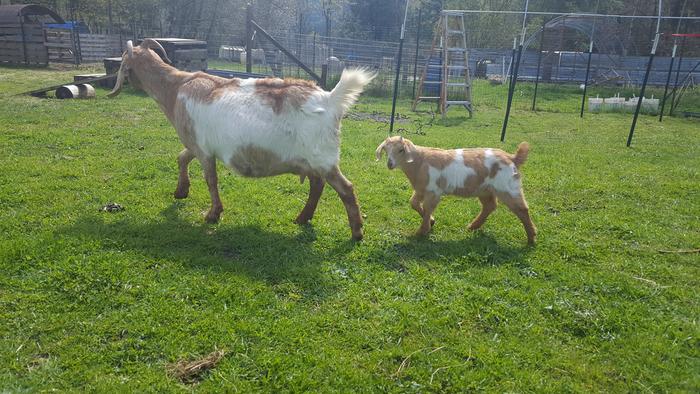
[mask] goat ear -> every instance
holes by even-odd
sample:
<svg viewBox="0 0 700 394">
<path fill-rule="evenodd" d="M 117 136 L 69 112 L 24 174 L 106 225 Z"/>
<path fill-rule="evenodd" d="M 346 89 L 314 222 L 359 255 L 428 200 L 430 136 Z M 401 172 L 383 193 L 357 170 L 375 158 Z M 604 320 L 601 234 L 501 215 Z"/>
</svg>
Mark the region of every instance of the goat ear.
<svg viewBox="0 0 700 394">
<path fill-rule="evenodd" d="M 145 38 L 139 47 L 150 49 L 157 53 L 162 60 L 168 64 L 172 64 L 172 63 L 162 45 L 155 40 L 150 38 Z"/>
<path fill-rule="evenodd" d="M 382 151 L 385 149 L 385 144 L 386 146 L 387 141 L 385 140 L 378 146 L 375 152 L 376 160 L 377 161 L 381 160 Z"/>
<path fill-rule="evenodd" d="M 415 147 L 410 141 L 406 140 L 404 140 L 404 147 L 406 154 L 406 162 L 411 164 L 414 160 L 415 152 Z"/>
</svg>

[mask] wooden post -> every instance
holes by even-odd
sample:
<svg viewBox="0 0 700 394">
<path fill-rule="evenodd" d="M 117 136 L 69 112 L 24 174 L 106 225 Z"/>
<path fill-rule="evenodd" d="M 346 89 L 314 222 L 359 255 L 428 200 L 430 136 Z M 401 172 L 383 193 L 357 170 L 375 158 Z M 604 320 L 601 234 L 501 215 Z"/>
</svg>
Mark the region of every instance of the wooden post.
<svg viewBox="0 0 700 394">
<path fill-rule="evenodd" d="M 22 42 L 23 52 L 24 62 L 26 66 L 28 63 L 27 51 L 26 44 L 26 39 L 24 26 L 23 17 L 22 15 L 19 15 L 20 21 L 20 25 L 22 37 Z"/>
<path fill-rule="evenodd" d="M 327 83 L 328 69 L 328 65 L 326 64 L 322 64 L 321 69 L 321 86 L 323 89 L 327 89 Z"/>
</svg>

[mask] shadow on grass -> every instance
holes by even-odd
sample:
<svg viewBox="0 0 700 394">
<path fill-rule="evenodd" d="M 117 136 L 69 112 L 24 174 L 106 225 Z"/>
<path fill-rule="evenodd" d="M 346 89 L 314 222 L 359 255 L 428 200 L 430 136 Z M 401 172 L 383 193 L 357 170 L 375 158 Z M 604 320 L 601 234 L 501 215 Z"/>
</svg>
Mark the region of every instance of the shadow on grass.
<svg viewBox="0 0 700 394">
<path fill-rule="evenodd" d="M 373 257 L 388 269 L 401 271 L 404 267 L 403 262 L 407 260 L 430 261 L 436 261 L 448 263 L 451 270 L 460 271 L 475 267 L 483 267 L 507 264 L 512 264 L 522 267 L 530 266 L 525 258 L 533 248 L 523 244 L 522 248 L 505 245 L 483 231 L 478 231 L 473 233 L 467 233 L 464 239 L 444 241 L 432 239 L 428 237 L 421 237 L 411 236 L 380 251 Z"/>
<path fill-rule="evenodd" d="M 282 282 L 292 282 L 310 293 L 317 295 L 325 294 L 332 285 L 323 283 L 320 267 L 324 256 L 313 248 L 312 243 L 317 238 L 312 225 L 300 226 L 297 234 L 292 236 L 278 233 L 256 226 L 211 226 L 204 223 L 190 223 L 179 217 L 177 202 L 161 212 L 161 220 L 141 221 L 132 217 L 116 222 L 106 222 L 99 216 L 87 215 L 77 220 L 75 224 L 59 230 L 60 234 L 99 242 L 104 250 L 131 250 L 157 261 L 173 261 L 185 268 L 210 272 L 225 272 L 244 275 L 273 285 Z"/>
</svg>

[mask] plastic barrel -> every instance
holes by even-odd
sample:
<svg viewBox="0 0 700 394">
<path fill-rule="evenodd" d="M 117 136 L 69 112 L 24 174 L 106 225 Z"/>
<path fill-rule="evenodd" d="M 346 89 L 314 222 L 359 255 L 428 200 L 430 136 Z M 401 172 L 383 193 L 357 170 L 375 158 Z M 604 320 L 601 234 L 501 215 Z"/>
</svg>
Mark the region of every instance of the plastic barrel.
<svg viewBox="0 0 700 394">
<path fill-rule="evenodd" d="M 79 96 L 79 88 L 75 85 L 65 85 L 58 88 L 55 93 L 57 99 L 68 99 L 75 98 Z"/>
<path fill-rule="evenodd" d="M 75 85 L 65 85 L 58 88 L 55 93 L 58 99 L 85 98 L 95 98 L 95 91 L 94 87 L 89 84 L 77 84 Z"/>
<path fill-rule="evenodd" d="M 89 84 L 77 84 L 76 86 L 78 87 L 79 91 L 78 98 L 86 99 L 87 98 L 94 98 L 95 96 L 95 90 L 93 86 Z"/>
</svg>

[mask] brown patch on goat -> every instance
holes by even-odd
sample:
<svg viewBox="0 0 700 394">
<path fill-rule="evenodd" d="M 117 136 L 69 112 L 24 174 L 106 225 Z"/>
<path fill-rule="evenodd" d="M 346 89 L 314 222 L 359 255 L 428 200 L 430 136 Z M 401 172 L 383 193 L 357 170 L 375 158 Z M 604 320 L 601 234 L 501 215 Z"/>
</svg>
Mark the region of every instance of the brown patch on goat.
<svg viewBox="0 0 700 394">
<path fill-rule="evenodd" d="M 494 178 L 497 174 L 501 167 L 499 163 L 498 162 L 494 162 L 496 163 L 493 163 L 490 169 L 489 177 L 492 178 Z"/>
<path fill-rule="evenodd" d="M 240 86 L 240 79 L 235 78 L 231 79 L 227 79 L 215 76 L 202 72 L 198 72 L 193 74 L 192 78 L 183 84 L 179 92 L 184 94 L 188 97 L 204 103 L 210 103 L 218 99 L 226 93 L 237 90 Z"/>
<path fill-rule="evenodd" d="M 311 94 L 316 91 L 320 91 L 320 89 L 314 82 L 310 81 L 295 79 L 289 79 L 266 78 L 255 81 L 255 91 L 266 103 L 272 107 L 274 113 L 278 114 L 282 112 L 286 103 L 296 108 L 300 108 L 306 101 Z"/>
<path fill-rule="evenodd" d="M 288 173 L 303 174 L 307 176 L 314 175 L 307 161 L 302 159 L 284 160 L 273 152 L 250 145 L 237 151 L 230 160 L 228 164 L 244 177 L 262 177 L 278 175 Z"/>
</svg>

